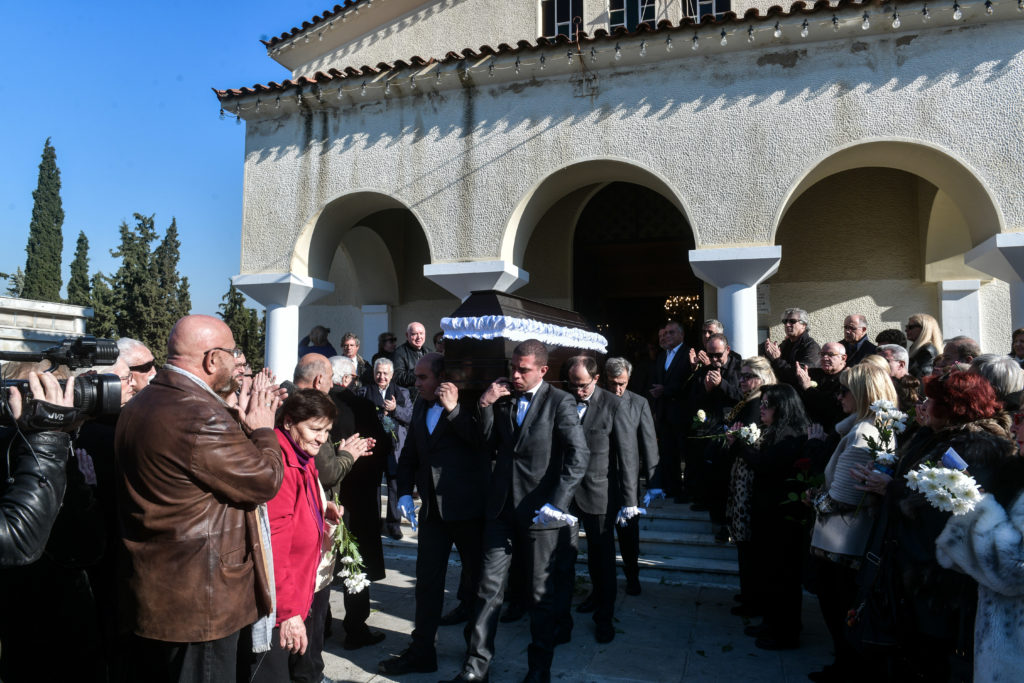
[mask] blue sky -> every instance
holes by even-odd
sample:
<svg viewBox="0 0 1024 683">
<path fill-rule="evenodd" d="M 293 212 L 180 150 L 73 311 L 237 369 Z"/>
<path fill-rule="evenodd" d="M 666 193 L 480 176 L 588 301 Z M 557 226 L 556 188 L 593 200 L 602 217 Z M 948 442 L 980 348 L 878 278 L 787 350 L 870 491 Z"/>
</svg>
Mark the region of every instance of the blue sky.
<svg viewBox="0 0 1024 683">
<path fill-rule="evenodd" d="M 82 229 L 90 240 L 90 272 L 116 270 L 117 262 L 108 252 L 117 246 L 119 225 L 137 213 L 154 214 L 160 235 L 175 216 L 182 244 L 181 273 L 189 277 L 194 312 L 213 313 L 228 287 L 228 278 L 239 271 L 244 138 L 244 124 L 218 118 L 218 103 L 211 89 L 249 85 L 288 78 L 288 71 L 269 58 L 260 41 L 286 31 L 335 5 L 328 0 L 141 3 L 111 2 L 0 3 L 0 25 L 5 26 L 5 54 L 0 71 L 2 162 L 0 166 L 0 272 L 11 272 L 24 264 L 32 201 L 44 140 L 49 136 L 56 148 L 62 183 L 65 287 L 78 233 Z"/>
</svg>

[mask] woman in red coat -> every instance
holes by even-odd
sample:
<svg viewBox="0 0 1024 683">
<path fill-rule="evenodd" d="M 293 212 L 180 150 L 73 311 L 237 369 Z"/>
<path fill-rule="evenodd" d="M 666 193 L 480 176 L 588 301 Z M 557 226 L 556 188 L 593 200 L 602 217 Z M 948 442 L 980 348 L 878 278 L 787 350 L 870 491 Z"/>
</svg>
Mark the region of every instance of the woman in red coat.
<svg viewBox="0 0 1024 683">
<path fill-rule="evenodd" d="M 267 682 L 292 681 L 319 683 L 320 675 L 312 665 L 308 644 L 307 628 L 325 537 L 325 519 L 336 523 L 339 510 L 333 503 L 323 504 L 314 457 L 326 441 L 337 412 L 334 402 L 319 391 L 307 389 L 294 392 L 283 404 L 277 418 L 276 434 L 281 447 L 284 466 L 283 482 L 277 495 L 267 503 L 271 533 L 276 597 L 276 621 L 270 651 L 252 663 L 250 680 Z"/>
</svg>

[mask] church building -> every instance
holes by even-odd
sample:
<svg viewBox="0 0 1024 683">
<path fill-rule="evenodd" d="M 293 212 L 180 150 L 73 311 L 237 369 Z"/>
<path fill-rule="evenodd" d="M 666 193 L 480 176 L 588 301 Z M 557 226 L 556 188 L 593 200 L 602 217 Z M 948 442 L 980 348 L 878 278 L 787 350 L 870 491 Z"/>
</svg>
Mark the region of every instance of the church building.
<svg viewBox="0 0 1024 683">
<path fill-rule="evenodd" d="M 609 352 L 620 354 L 646 340 L 669 315 L 688 323 L 721 318 L 735 350 L 751 356 L 766 333 L 781 340 L 780 313 L 791 306 L 809 310 L 811 335 L 821 342 L 841 339 L 844 316 L 865 313 L 870 337 L 921 312 L 937 317 L 946 338 L 967 333 L 990 352 L 1008 353 L 1011 330 L 1024 325 L 1024 0 L 951 0 L 939 2 L 798 2 L 783 9 L 761 0 L 346 0 L 265 43 L 268 55 L 291 71 L 289 80 L 215 91 L 225 114 L 240 117 L 246 125 L 241 271 L 233 283 L 267 308 L 268 364 L 282 377 L 294 367 L 297 340 L 315 324 L 358 334 L 372 354 L 378 333 L 422 320 L 429 336 L 472 290 L 495 289 L 578 311 L 609 339 Z"/>
</svg>

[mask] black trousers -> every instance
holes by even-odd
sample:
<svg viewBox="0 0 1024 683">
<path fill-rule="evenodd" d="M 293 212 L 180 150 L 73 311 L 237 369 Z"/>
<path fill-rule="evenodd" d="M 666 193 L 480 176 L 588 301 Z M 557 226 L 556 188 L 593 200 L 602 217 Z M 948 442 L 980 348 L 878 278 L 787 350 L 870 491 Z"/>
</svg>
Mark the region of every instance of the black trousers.
<svg viewBox="0 0 1024 683">
<path fill-rule="evenodd" d="M 579 512 L 580 522 L 586 534 L 588 568 L 591 580 L 595 607 L 593 614 L 593 620 L 598 623 L 612 623 L 617 588 L 615 558 L 614 514 L 594 514 Z"/>
<path fill-rule="evenodd" d="M 685 439 L 683 430 L 681 425 L 664 420 L 656 423 L 656 428 L 664 492 L 667 497 L 673 497 L 690 492 L 683 484 L 681 466 L 684 460 L 685 446 Z"/>
<path fill-rule="evenodd" d="M 615 531 L 617 535 L 620 552 L 623 562 L 623 571 L 627 581 L 637 581 L 639 573 L 638 563 L 640 547 L 639 522 L 639 516 L 635 516 L 629 520 L 625 526 L 615 524 Z"/>
<path fill-rule="evenodd" d="M 847 566 L 822 558 L 817 558 L 817 593 L 823 618 L 832 638 L 836 657 L 835 664 L 842 670 L 853 673 L 860 670 L 859 657 L 846 636 L 846 620 L 848 611 L 857 606 L 858 590 L 856 582 L 857 571 Z"/>
<path fill-rule="evenodd" d="M 556 593 L 565 593 L 564 587 L 572 575 L 575 555 L 574 527 L 530 528 L 528 522 L 520 522 L 507 507 L 496 519 L 486 521 L 484 531 L 483 560 L 479 591 L 470 628 L 470 638 L 464 670 L 482 677 L 487 674 L 493 656 L 504 585 L 511 563 L 513 538 L 518 537 L 529 563 L 531 644 L 528 649 L 529 670 L 549 671 L 553 657 L 555 634 L 560 625 L 558 617 L 563 611 L 556 601 Z"/>
<path fill-rule="evenodd" d="M 385 515 L 387 529 L 389 533 L 396 530 L 400 530 L 401 521 L 402 517 L 398 505 L 399 496 L 397 474 L 392 476 L 389 472 L 385 471 L 385 476 L 387 491 L 386 516 Z"/>
<path fill-rule="evenodd" d="M 411 651 L 417 656 L 434 656 L 436 635 L 443 610 L 445 583 L 450 552 L 453 543 L 458 550 L 462 563 L 462 574 L 460 578 L 460 590 L 465 589 L 468 595 L 475 595 L 478 589 L 482 562 L 484 521 L 482 517 L 477 519 L 452 521 L 441 520 L 435 504 L 420 522 L 418 532 L 418 549 L 416 565 L 415 608 L 415 627 L 412 634 Z"/>
<path fill-rule="evenodd" d="M 236 632 L 221 639 L 195 643 L 175 643 L 148 639 L 136 636 L 131 639 L 130 645 L 128 680 L 158 683 L 221 683 L 234 681 L 236 677 L 236 661 L 240 634 Z"/>
<path fill-rule="evenodd" d="M 322 656 L 327 615 L 329 615 L 331 586 L 327 586 L 314 594 L 309 616 L 305 622 L 309 644 L 307 652 L 311 665 L 315 683 L 319 683 L 325 666 Z"/>
</svg>

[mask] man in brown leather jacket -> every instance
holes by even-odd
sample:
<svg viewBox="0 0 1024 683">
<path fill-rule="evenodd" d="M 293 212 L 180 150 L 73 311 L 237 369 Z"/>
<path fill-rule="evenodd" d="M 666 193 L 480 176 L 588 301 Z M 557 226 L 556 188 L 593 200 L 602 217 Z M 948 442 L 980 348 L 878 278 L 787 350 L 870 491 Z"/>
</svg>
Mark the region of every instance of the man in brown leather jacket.
<svg viewBox="0 0 1024 683">
<path fill-rule="evenodd" d="M 235 361 L 243 357 L 225 323 L 210 316 L 192 315 L 178 320 L 169 337 L 167 364 L 123 410 L 118 423 L 115 442 L 118 473 L 118 498 L 126 559 L 122 581 L 127 593 L 124 603 L 125 626 L 134 634 L 128 666 L 130 680 L 234 681 L 239 631 L 271 610 L 265 565 L 254 509 L 274 496 L 281 484 L 284 465 L 273 428 L 275 411 L 280 402 L 275 388 L 241 396 L 237 410 L 229 408 L 222 398 L 236 390 Z"/>
</svg>

